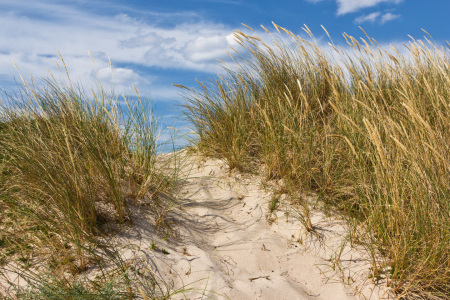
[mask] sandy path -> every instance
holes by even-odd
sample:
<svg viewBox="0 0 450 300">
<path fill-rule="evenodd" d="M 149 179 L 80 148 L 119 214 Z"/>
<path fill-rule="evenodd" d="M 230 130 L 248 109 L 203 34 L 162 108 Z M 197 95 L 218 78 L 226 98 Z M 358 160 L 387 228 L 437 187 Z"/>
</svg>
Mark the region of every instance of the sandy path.
<svg viewBox="0 0 450 300">
<path fill-rule="evenodd" d="M 145 257 L 151 266 L 168 284 L 178 288 L 184 286 L 198 290 L 183 295 L 175 295 L 173 299 L 280 299 L 376 299 L 387 298 L 382 285 L 373 286 L 367 278 L 369 273 L 367 262 L 357 250 L 342 246 L 339 266 L 333 270 L 333 262 L 344 240 L 342 224 L 338 221 L 325 218 L 321 212 L 315 212 L 313 222 L 317 229 L 317 235 L 311 235 L 301 230 L 302 226 L 297 220 L 290 218 L 287 223 L 283 212 L 278 212 L 278 218 L 270 225 L 266 218 L 271 193 L 261 188 L 257 177 L 241 175 L 230 175 L 223 163 L 213 159 L 208 159 L 194 165 L 190 178 L 180 194 L 184 200 L 183 210 L 172 215 L 171 219 L 174 223 L 180 237 L 164 241 L 153 232 L 150 217 L 141 209 L 136 207 L 134 226 L 116 238 L 123 244 L 136 244 L 140 246 L 140 251 L 130 251 L 124 255 L 131 258 L 138 256 Z M 157 243 L 158 250 L 151 250 L 151 242 Z M 165 256 L 161 251 L 162 247 L 171 253 Z"/>
</svg>

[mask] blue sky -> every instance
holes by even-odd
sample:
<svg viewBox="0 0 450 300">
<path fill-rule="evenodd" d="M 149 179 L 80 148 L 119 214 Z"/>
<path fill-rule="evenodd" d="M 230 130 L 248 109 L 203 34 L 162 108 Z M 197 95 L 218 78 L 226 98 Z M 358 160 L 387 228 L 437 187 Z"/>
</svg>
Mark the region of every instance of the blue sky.
<svg viewBox="0 0 450 300">
<path fill-rule="evenodd" d="M 365 36 L 357 26 L 363 27 L 369 35 L 381 43 L 400 45 L 409 41 L 407 34 L 419 39 L 425 35 L 420 28 L 427 30 L 439 44 L 448 40 L 450 28 L 446 19 L 450 10 L 450 1 L 442 0 L 427 1 L 401 0 L 299 0 L 293 1 L 279 0 L 275 1 L 211 0 L 110 0 L 106 1 L 86 0 L 60 1 L 56 0 L 0 0 L 0 87 L 8 89 L 14 86 L 14 79 L 19 77 L 12 60 L 16 63 L 21 74 L 27 79 L 30 72 L 36 77 L 45 76 L 48 69 L 55 74 L 59 73 L 55 60 L 59 61 L 57 50 L 61 52 L 72 78 L 86 85 L 95 83 L 96 73 L 88 52 L 93 56 L 98 75 L 104 85 L 111 85 L 112 79 L 109 63 L 110 58 L 114 68 L 114 78 L 118 92 L 132 93 L 131 84 L 135 85 L 142 95 L 151 97 L 160 107 L 180 100 L 179 91 L 172 83 L 196 87 L 195 79 L 204 80 L 222 70 L 216 59 L 227 61 L 228 55 L 225 50 L 230 46 L 236 46 L 232 34 L 234 30 L 249 31 L 240 24 L 245 23 L 256 30 L 256 34 L 264 36 L 263 25 L 270 30 L 273 22 L 302 36 L 306 36 L 302 29 L 304 23 L 311 29 L 319 42 L 326 45 L 328 39 L 320 26 L 324 26 L 329 32 L 335 44 L 346 45 L 341 33 L 345 32 L 356 37 Z"/>
</svg>

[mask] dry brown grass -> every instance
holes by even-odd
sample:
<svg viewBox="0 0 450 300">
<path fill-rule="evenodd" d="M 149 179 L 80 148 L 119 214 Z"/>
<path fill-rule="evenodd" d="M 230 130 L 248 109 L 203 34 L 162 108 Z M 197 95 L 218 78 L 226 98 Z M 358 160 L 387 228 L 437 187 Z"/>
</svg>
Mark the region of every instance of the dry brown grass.
<svg viewBox="0 0 450 300">
<path fill-rule="evenodd" d="M 162 282 L 152 278 L 156 283 L 130 282 L 128 269 L 115 246 L 106 243 L 104 238 L 109 232 L 104 225 L 113 223 L 118 227 L 132 224 L 129 207 L 145 196 L 158 221 L 157 226 L 164 226 L 164 219 L 176 203 L 176 188 L 180 174 L 178 165 L 169 160 L 157 161 L 158 141 L 157 125 L 152 112 L 152 104 L 139 96 L 132 98 L 118 97 L 105 91 L 100 84 L 98 91 L 88 94 L 69 80 L 68 84 L 59 84 L 54 78 L 43 81 L 43 88 L 24 82 L 19 93 L 11 95 L 4 95 L 0 108 L 0 277 L 6 269 L 20 273 L 24 270 L 28 270 L 23 276 L 31 286 L 31 290 L 19 297 L 25 299 L 68 299 L 76 295 L 78 299 L 92 299 L 103 294 L 113 299 L 130 299 L 144 290 L 149 298 L 159 299 L 172 291 L 161 284 L 160 291 L 148 287 Z M 102 276 L 96 281 L 82 282 L 76 277 L 93 264 L 101 269 Z M 103 270 L 105 263 L 114 264 L 116 271 L 108 273 Z M 157 201 L 159 194 L 164 194 L 165 201 Z"/>
<path fill-rule="evenodd" d="M 226 75 L 187 92 L 186 116 L 190 119 L 199 137 L 196 144 L 203 152 L 226 160 L 230 167 L 245 170 L 253 163 L 264 163 L 266 179 L 283 179 L 284 187 L 291 201 L 300 203 L 303 213 L 302 220 L 308 229 L 313 228 L 309 218 L 309 206 L 300 196 L 312 190 L 319 194 L 323 202 L 333 205 L 345 213 L 350 223 L 366 230 L 358 238 L 373 259 L 372 276 L 386 278 L 388 285 L 399 298 L 450 299 L 450 148 L 450 75 L 448 53 L 443 47 L 439 48 L 425 37 L 425 42 L 412 40 L 406 47 L 407 54 L 401 54 L 398 49 L 383 48 L 368 36 L 361 43 L 351 36 L 344 35 L 349 45 L 346 49 L 332 45 L 328 52 L 319 47 L 309 29 L 305 28 L 312 40 L 306 40 L 275 24 L 278 35 L 272 36 L 273 44 L 269 45 L 260 38 L 237 31 L 235 35 L 237 41 L 251 58 L 236 57 L 237 68 L 226 68 Z M 388 260 L 388 264 L 380 266 L 375 258 L 380 253 Z"/>
</svg>

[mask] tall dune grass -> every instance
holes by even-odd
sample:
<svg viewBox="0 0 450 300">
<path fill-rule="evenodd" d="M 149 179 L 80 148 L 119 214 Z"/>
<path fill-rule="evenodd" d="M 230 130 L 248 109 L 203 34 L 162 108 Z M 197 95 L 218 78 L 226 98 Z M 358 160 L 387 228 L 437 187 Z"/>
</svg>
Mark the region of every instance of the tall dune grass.
<svg viewBox="0 0 450 300">
<path fill-rule="evenodd" d="M 102 293 L 107 291 L 110 299 L 130 299 L 140 292 L 153 299 L 160 299 L 158 295 L 171 294 L 169 288 L 162 285 L 160 279 L 153 278 L 149 281 L 129 280 L 128 266 L 122 259 L 118 250 L 103 239 L 107 232 L 106 224 L 132 224 L 129 206 L 142 198 L 155 199 L 151 206 L 160 225 L 172 204 L 156 200 L 159 193 L 164 193 L 169 202 L 175 202 L 175 190 L 178 183 L 179 162 L 170 164 L 170 170 L 165 167 L 171 162 L 158 160 L 158 129 L 150 101 L 135 97 L 119 97 L 107 92 L 100 84 L 97 91 L 92 90 L 87 92 L 72 82 L 59 83 L 52 77 L 42 81 L 40 86 L 24 82 L 17 94 L 4 94 L 0 106 L 0 275 L 17 260 L 23 269 L 31 268 L 29 274 L 36 275 L 27 279 L 35 288 L 27 292 L 27 299 L 62 299 L 69 294 L 80 299 L 102 298 Z M 67 272 L 74 276 L 97 264 L 102 272 L 99 281 L 84 284 L 82 289 L 78 280 L 67 281 Z M 107 273 L 103 267 L 112 264 L 120 275 Z M 49 277 L 40 273 L 43 265 L 50 273 Z"/>
<path fill-rule="evenodd" d="M 270 44 L 255 35 L 251 36 L 239 31 L 235 32 L 235 39 L 243 48 L 234 60 L 237 66 L 230 68 L 224 65 L 227 74 L 186 92 L 186 113 L 198 135 L 197 145 L 203 152 L 226 160 L 230 167 L 245 170 L 253 163 L 264 163 L 266 179 L 283 179 L 283 189 L 292 201 L 300 205 L 304 224 L 308 230 L 315 230 L 310 218 L 309 205 L 303 197 L 307 191 L 316 191 L 323 201 L 342 210 L 355 227 L 351 231 L 362 230 L 354 241 L 363 244 L 372 258 L 372 278 L 384 277 L 396 296 L 430 299 L 450 299 L 450 75 L 448 53 L 445 48 L 439 48 L 425 36 L 425 42 L 412 40 L 405 48 L 404 54 L 394 47 L 384 48 L 367 35 L 359 42 L 354 38 L 344 34 L 349 46 L 343 49 L 331 44 L 326 50 L 318 45 L 309 29 L 304 28 L 312 40 L 306 40 L 275 24 L 278 35 L 273 36 Z M 381 254 L 388 262 L 380 266 L 377 258 Z"/>
</svg>

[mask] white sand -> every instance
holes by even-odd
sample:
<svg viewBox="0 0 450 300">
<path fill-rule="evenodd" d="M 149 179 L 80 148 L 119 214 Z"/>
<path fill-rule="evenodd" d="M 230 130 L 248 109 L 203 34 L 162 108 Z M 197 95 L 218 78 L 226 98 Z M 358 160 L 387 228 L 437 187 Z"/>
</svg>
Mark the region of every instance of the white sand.
<svg viewBox="0 0 450 300">
<path fill-rule="evenodd" d="M 304 231 L 299 221 L 291 217 L 287 220 L 283 212 L 278 211 L 276 220 L 271 224 L 267 221 L 268 203 L 272 196 L 271 192 L 262 190 L 258 177 L 227 172 L 227 168 L 222 162 L 212 159 L 205 160 L 195 163 L 190 178 L 182 190 L 183 210 L 172 214 L 171 220 L 175 223 L 173 227 L 178 233 L 178 239 L 169 238 L 165 241 L 157 236 L 154 231 L 150 214 L 145 213 L 145 209 L 135 207 L 133 227 L 115 237 L 122 244 L 135 244 L 140 246 L 140 251 L 128 251 L 124 256 L 131 258 L 141 257 L 168 285 L 173 284 L 175 289 L 183 287 L 198 289 L 194 291 L 176 295 L 173 299 L 277 299 L 389 299 L 388 293 L 381 282 L 376 287 L 368 277 L 370 273 L 368 260 L 357 250 L 344 245 L 345 237 L 344 224 L 340 221 L 327 218 L 319 211 L 313 212 L 313 222 L 316 234 L 311 234 Z M 151 250 L 152 240 L 158 245 L 157 250 Z M 170 255 L 165 255 L 159 250 L 163 248 L 168 251 Z M 336 259 L 341 248 L 343 249 L 340 259 Z M 139 263 L 134 264 L 139 269 Z"/>
<path fill-rule="evenodd" d="M 182 209 L 175 209 L 168 218 L 179 237 L 165 239 L 156 233 L 154 225 L 155 217 L 144 204 L 131 207 L 134 225 L 111 238 L 116 245 L 135 245 L 124 247 L 123 257 L 136 270 L 150 269 L 168 286 L 174 289 L 187 288 L 194 289 L 183 294 L 174 295 L 172 299 L 313 299 L 321 300 L 374 299 L 394 299 L 381 282 L 375 285 L 368 279 L 370 263 L 363 251 L 345 245 L 346 230 L 342 221 L 326 217 L 318 210 L 313 212 L 313 224 L 316 228 L 315 234 L 307 233 L 299 221 L 292 217 L 287 218 L 281 210 L 268 221 L 268 205 L 273 193 L 262 189 L 259 177 L 230 172 L 220 160 L 191 158 L 194 163 L 188 180 L 181 191 Z M 151 247 L 152 241 L 158 246 L 154 251 Z M 162 248 L 171 253 L 166 255 L 161 252 Z M 11 273 L 11 281 L 18 277 Z M 24 284 L 23 280 L 15 283 Z"/>
</svg>

